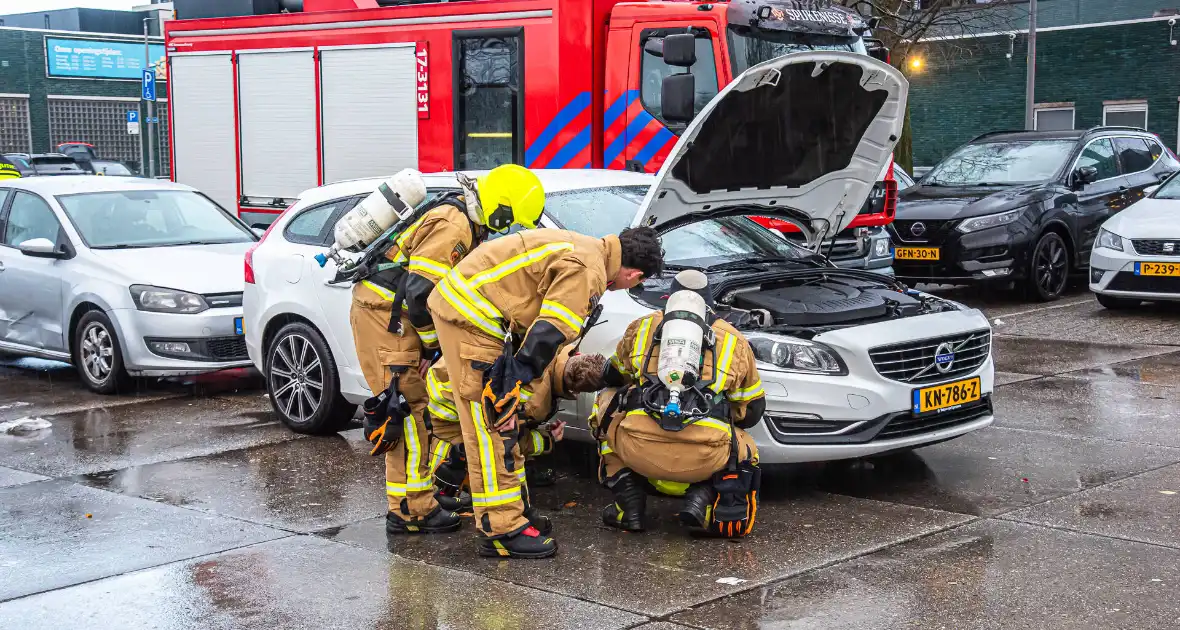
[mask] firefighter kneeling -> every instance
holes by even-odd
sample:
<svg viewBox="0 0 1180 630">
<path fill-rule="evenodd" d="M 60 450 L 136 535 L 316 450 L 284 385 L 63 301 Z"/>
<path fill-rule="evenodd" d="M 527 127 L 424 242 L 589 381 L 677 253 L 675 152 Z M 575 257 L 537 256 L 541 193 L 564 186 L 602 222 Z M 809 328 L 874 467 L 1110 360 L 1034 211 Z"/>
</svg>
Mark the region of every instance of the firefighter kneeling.
<svg viewBox="0 0 1180 630">
<path fill-rule="evenodd" d="M 634 321 L 628 328 L 603 376 L 610 389 L 600 394 L 592 424 L 600 443 L 600 479 L 613 493 L 616 501 L 602 511 L 605 524 L 626 531 L 643 531 L 646 497 L 643 476 L 653 481 L 689 483 L 679 520 L 695 534 L 737 538 L 748 534 L 754 526 L 760 480 L 756 444 L 744 429 L 759 423 L 765 408 L 764 393 L 749 343 L 734 326 L 715 317 L 705 275 L 689 269 L 676 276 L 666 308 Z"/>
</svg>

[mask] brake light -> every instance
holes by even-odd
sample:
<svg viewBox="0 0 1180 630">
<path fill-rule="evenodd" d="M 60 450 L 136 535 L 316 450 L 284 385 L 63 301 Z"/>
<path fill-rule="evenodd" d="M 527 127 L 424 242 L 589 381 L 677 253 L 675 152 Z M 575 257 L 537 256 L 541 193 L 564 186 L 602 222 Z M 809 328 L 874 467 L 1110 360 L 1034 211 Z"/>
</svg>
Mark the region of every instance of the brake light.
<svg viewBox="0 0 1180 630">
<path fill-rule="evenodd" d="M 279 223 L 279 219 L 283 216 L 281 214 L 264 232 L 261 238 L 248 249 L 244 257 L 244 273 L 245 283 L 251 284 L 255 284 L 255 276 L 253 266 L 253 253 L 265 240 L 275 226 Z"/>
</svg>

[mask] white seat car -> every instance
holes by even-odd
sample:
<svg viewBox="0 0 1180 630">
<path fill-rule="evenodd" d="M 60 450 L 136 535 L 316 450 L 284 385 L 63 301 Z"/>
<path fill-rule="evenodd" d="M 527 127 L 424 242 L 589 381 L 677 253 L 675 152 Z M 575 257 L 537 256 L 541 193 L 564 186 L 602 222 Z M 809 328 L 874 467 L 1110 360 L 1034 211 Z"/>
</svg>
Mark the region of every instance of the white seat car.
<svg viewBox="0 0 1180 630">
<path fill-rule="evenodd" d="M 242 256 L 258 238 L 247 226 L 191 187 L 163 181 L 118 177 L 64 176 L 0 180 L 0 351 L 72 362 L 89 388 L 100 393 L 115 393 L 129 376 L 161 376 L 197 373 L 250 365 L 241 329 Z"/>
<path fill-rule="evenodd" d="M 1090 260 L 1090 288 L 1104 307 L 1112 309 L 1132 308 L 1144 301 L 1180 301 L 1180 220 L 1180 178 L 1175 174 L 1158 186 L 1144 189 L 1149 195 L 1102 223 Z"/>
<path fill-rule="evenodd" d="M 835 268 L 813 250 L 825 231 L 839 231 L 851 221 L 890 154 L 890 136 L 900 133 L 906 82 L 894 69 L 861 55 L 818 52 L 792 55 L 752 68 L 727 88 L 691 123 L 658 175 L 593 170 L 537 171 L 548 193 L 543 225 L 600 237 L 640 223 L 662 232 L 668 270 L 698 268 L 707 272 L 721 309 L 750 316 L 742 327 L 756 353 L 768 400 L 765 421 L 751 430 L 766 463 L 844 459 L 908 449 L 950 439 L 992 423 L 993 367 L 989 321 L 976 309 L 907 289 L 884 275 Z M 373 179 L 338 183 L 308 191 L 272 227 L 247 259 L 246 334 L 250 357 L 264 373 L 276 412 L 294 431 L 331 432 L 349 420 L 359 402 L 370 395 L 358 366 L 349 323 L 350 286 L 329 283 L 336 273 L 331 263 L 322 270 L 312 258 L 330 245 L 334 221 L 381 182 Z M 585 336 L 581 351 L 612 353 L 628 322 L 659 306 L 672 280 L 669 273 L 631 291 L 604 294 L 601 321 Z M 808 234 L 812 250 L 795 244 L 743 216 L 757 215 L 793 221 Z M 816 80 L 832 83 L 822 90 L 847 95 L 836 111 L 812 106 L 807 94 L 817 93 Z M 584 427 L 592 401 L 586 396 L 560 410 L 573 429 Z M 452 175 L 427 175 L 428 188 L 456 188 Z M 782 111 L 792 111 L 801 133 L 782 128 Z M 773 88 L 756 102 L 744 101 L 744 94 L 761 86 Z M 742 109 L 740 117 L 711 115 L 728 104 Z M 566 434 L 587 439 L 585 430 Z"/>
</svg>

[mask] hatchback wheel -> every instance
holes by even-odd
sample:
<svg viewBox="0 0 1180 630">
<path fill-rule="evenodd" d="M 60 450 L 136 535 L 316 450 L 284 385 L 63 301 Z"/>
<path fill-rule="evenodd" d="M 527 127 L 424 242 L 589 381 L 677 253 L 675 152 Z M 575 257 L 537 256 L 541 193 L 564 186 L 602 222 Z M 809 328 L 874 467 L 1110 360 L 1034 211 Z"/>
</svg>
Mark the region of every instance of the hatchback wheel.
<svg viewBox="0 0 1180 630">
<path fill-rule="evenodd" d="M 124 369 L 120 343 L 114 327 L 109 318 L 102 311 L 92 310 L 83 315 L 74 330 L 72 348 L 74 365 L 88 388 L 100 394 L 114 394 L 126 389 L 131 379 Z"/>
<path fill-rule="evenodd" d="M 267 389 L 272 406 L 282 422 L 296 433 L 327 434 L 338 432 L 348 425 L 357 407 L 347 402 L 340 393 L 338 372 L 332 354 L 321 334 L 311 326 L 303 323 L 292 323 L 283 327 L 272 340 L 267 351 L 266 369 Z"/>
<path fill-rule="evenodd" d="M 1030 298 L 1040 301 L 1053 301 L 1059 298 L 1067 287 L 1070 272 L 1069 251 L 1062 237 L 1054 232 L 1045 232 L 1037 242 L 1034 248 L 1025 285 L 1026 292 Z"/>
</svg>

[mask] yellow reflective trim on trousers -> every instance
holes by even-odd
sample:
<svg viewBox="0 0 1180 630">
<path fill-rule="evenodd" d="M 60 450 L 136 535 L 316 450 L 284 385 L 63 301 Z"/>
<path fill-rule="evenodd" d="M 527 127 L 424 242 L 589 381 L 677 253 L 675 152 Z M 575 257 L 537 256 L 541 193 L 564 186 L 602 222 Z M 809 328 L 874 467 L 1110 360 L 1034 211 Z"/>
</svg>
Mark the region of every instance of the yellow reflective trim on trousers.
<svg viewBox="0 0 1180 630">
<path fill-rule="evenodd" d="M 435 370 L 431 369 L 427 373 L 426 382 L 429 396 L 433 400 L 441 402 L 450 402 L 442 393 L 450 391 L 449 382 L 444 383 L 437 378 L 435 374 Z"/>
<path fill-rule="evenodd" d="M 455 407 L 451 406 L 433 400 L 428 402 L 428 408 L 433 419 L 443 420 L 453 422 L 458 422 L 459 418 Z"/>
<path fill-rule="evenodd" d="M 482 481 L 483 495 L 490 496 L 498 492 L 498 485 L 494 450 L 489 432 L 485 423 L 482 402 L 470 402 L 470 410 L 478 441 Z"/>
<path fill-rule="evenodd" d="M 451 271 L 450 267 L 438 262 L 424 257 L 416 256 L 410 257 L 409 271 L 414 272 L 424 272 L 441 278 L 446 276 Z"/>
<path fill-rule="evenodd" d="M 460 297 L 451 285 L 447 278 L 438 283 L 437 289 L 446 301 L 453 307 L 468 321 L 484 332 L 501 341 L 506 338 L 506 333 L 499 324 L 480 315 L 475 308 Z"/>
<path fill-rule="evenodd" d="M 520 394 L 520 400 L 524 402 L 530 401 L 533 395 L 531 391 L 525 389 L 521 389 Z"/>
<path fill-rule="evenodd" d="M 489 507 L 497 506 L 512 503 L 521 500 L 522 495 L 520 486 L 508 490 L 485 493 L 472 492 L 472 501 L 474 506 Z"/>
<path fill-rule="evenodd" d="M 436 331 L 416 331 L 420 339 L 424 344 L 431 345 L 438 343 L 438 336 Z"/>
<path fill-rule="evenodd" d="M 539 312 L 539 316 L 551 316 L 561 321 L 571 328 L 575 334 L 581 331 L 584 323 L 583 319 L 579 317 L 562 304 L 547 300 L 543 300 L 541 308 Z"/>
<path fill-rule="evenodd" d="M 542 454 L 544 451 L 544 445 L 545 441 L 541 431 L 532 431 L 531 436 L 534 454 Z"/>
<path fill-rule="evenodd" d="M 721 350 L 715 354 L 715 370 L 717 374 L 717 379 L 710 387 L 714 392 L 719 393 L 723 392 L 726 386 L 733 359 L 734 350 L 736 343 L 736 336 L 727 333 L 724 340 L 721 345 Z"/>
<path fill-rule="evenodd" d="M 438 440 L 433 450 L 429 468 L 430 475 L 433 475 L 449 455 L 452 447 L 450 443 L 444 440 Z"/>
<path fill-rule="evenodd" d="M 640 325 L 635 338 L 632 350 L 632 363 L 635 375 L 641 374 L 643 367 L 642 362 L 646 351 L 650 336 L 651 318 L 647 316 Z"/>
<path fill-rule="evenodd" d="M 766 395 L 760 379 L 752 385 L 746 388 L 740 389 L 728 396 L 729 400 L 734 401 L 748 401 Z"/>
<path fill-rule="evenodd" d="M 478 288 L 487 283 L 497 281 L 518 270 L 544 259 L 552 254 L 573 249 L 573 244 L 568 242 L 557 242 L 547 244 L 512 257 L 482 272 L 472 276 L 471 281 L 473 287 Z"/>
<path fill-rule="evenodd" d="M 388 482 L 386 484 L 387 495 L 397 497 L 406 497 L 407 495 L 406 485 Z"/>
<path fill-rule="evenodd" d="M 688 426 L 694 424 L 713 428 L 724 432 L 728 435 L 732 434 L 732 426 L 726 421 L 713 418 L 704 418 L 702 419 L 691 419 L 684 422 L 684 426 Z M 649 415 L 645 409 L 634 409 L 626 413 L 627 417 L 643 415 Z"/>
<path fill-rule="evenodd" d="M 415 419 L 411 417 L 403 423 L 405 439 L 407 487 L 408 491 L 418 491 L 429 490 L 434 486 L 431 477 L 418 477 L 418 472 L 422 462 L 422 456 Z"/>
<path fill-rule="evenodd" d="M 600 442 L 599 451 L 600 455 L 610 454 L 614 453 L 613 449 L 610 447 L 608 442 L 604 440 Z"/>
<path fill-rule="evenodd" d="M 526 476 L 527 476 L 526 470 L 522 467 L 522 469 L 516 472 L 516 474 L 517 478 L 523 482 L 526 480 Z"/>
<path fill-rule="evenodd" d="M 392 303 L 395 299 L 394 293 L 367 280 L 362 280 L 362 284 L 376 293 L 385 300 Z"/>
</svg>

